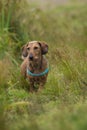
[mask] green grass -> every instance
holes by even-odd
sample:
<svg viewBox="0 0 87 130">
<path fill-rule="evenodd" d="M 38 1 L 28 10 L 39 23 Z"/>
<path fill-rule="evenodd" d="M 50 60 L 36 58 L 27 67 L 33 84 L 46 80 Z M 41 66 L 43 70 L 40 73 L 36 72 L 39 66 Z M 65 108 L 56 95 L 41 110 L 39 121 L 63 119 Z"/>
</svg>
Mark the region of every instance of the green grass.
<svg viewBox="0 0 87 130">
<path fill-rule="evenodd" d="M 28 4 L 21 0 L 21 2 L 15 1 L 16 2 L 11 2 L 3 1 L 6 3 L 0 2 L 0 124 L 1 130 L 49 130 L 47 129 L 54 130 L 52 129 L 59 130 L 69 130 L 67 129 L 76 130 L 87 130 L 87 117 L 86 113 L 87 107 L 87 50 L 87 9 L 85 4 L 81 4 L 62 6 L 53 8 L 48 10 L 47 8 L 44 10 L 32 4 Z M 41 93 L 35 94 L 29 93 L 29 86 L 27 81 L 22 78 L 20 73 L 21 55 L 21 48 L 23 44 L 31 40 L 43 40 L 47 42 L 49 46 L 49 53 L 47 54 L 47 58 L 49 62 L 50 69 L 47 82 L 44 89 Z"/>
</svg>

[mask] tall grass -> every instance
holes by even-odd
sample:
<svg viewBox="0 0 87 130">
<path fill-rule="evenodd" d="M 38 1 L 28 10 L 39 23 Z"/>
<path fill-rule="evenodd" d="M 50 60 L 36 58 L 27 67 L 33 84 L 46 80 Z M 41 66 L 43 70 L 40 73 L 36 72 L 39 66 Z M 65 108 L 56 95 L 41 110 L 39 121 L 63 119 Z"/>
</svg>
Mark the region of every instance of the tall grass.
<svg viewBox="0 0 87 130">
<path fill-rule="evenodd" d="M 10 24 L 12 14 L 10 13 L 12 13 L 13 5 L 13 3 L 12 5 L 10 1 L 10 5 L 7 0 L 7 2 L 5 1 L 0 1 L 0 6 L 1 4 L 0 9 L 0 56 L 1 54 L 0 59 L 3 55 L 4 52 L 5 54 L 5 52 L 8 48 L 9 44 L 11 40 L 10 35 L 10 33 L 8 32 Z"/>
<path fill-rule="evenodd" d="M 86 37 L 87 31 L 87 16 L 86 18 L 87 10 L 86 5 L 82 5 L 80 4 L 76 5 L 64 6 L 52 9 L 46 9 L 44 10 L 34 5 L 30 4 L 23 0 L 19 1 L 13 1 L 0 1 L 0 62 L 0 112 L 1 114 L 0 119 L 0 123 L 2 123 L 2 129 L 21 130 L 23 129 L 40 130 L 56 129 L 65 130 L 69 129 L 74 130 L 79 130 L 79 129 L 83 130 L 87 129 L 86 120 L 87 120 L 86 116 L 86 112 L 87 104 L 86 106 L 87 98 L 87 83 L 86 79 L 87 75 L 87 57 L 86 53 L 87 49 L 87 35 Z M 47 42 L 49 46 L 49 53 L 47 54 L 47 58 L 49 62 L 50 67 L 50 71 L 49 73 L 47 82 L 43 91 L 37 94 L 33 94 L 29 93 L 29 88 L 27 80 L 22 79 L 20 73 L 21 53 L 20 55 L 21 50 L 21 46 L 31 40 L 43 40 Z"/>
</svg>

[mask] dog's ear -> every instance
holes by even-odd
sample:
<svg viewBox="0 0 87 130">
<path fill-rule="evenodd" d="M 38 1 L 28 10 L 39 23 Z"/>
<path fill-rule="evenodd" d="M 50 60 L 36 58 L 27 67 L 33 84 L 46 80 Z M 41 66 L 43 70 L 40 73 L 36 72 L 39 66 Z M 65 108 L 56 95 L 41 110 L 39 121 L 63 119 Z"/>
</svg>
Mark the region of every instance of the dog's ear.
<svg viewBox="0 0 87 130">
<path fill-rule="evenodd" d="M 46 54 L 48 51 L 48 47 L 47 43 L 43 42 L 38 42 L 41 47 L 42 55 Z"/>
<path fill-rule="evenodd" d="M 24 58 L 27 57 L 28 54 L 27 49 L 27 45 L 29 44 L 24 44 L 26 45 L 23 45 L 21 49 L 22 53 L 22 55 Z"/>
</svg>

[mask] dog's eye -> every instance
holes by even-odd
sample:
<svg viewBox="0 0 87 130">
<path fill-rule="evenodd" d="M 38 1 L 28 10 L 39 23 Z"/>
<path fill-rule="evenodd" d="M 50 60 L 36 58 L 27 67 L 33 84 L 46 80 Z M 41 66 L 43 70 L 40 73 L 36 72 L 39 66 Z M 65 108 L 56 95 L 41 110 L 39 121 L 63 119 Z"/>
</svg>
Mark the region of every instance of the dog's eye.
<svg viewBox="0 0 87 130">
<path fill-rule="evenodd" d="M 30 50 L 30 47 L 28 47 L 27 50 Z"/>
<path fill-rule="evenodd" d="M 39 47 L 34 47 L 34 50 L 37 50 L 38 48 Z"/>
</svg>

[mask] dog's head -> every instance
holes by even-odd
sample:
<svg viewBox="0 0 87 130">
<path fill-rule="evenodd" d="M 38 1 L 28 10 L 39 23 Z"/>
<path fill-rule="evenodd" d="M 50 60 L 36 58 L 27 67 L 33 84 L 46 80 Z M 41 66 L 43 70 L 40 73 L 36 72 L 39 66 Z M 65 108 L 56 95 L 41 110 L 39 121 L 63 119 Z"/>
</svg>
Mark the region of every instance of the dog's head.
<svg viewBox="0 0 87 130">
<path fill-rule="evenodd" d="M 28 56 L 30 61 L 31 60 L 34 61 L 32 60 L 37 60 L 41 55 L 45 55 L 48 51 L 48 45 L 44 42 L 34 41 L 30 41 L 32 42 L 29 42 L 22 47 L 22 59 L 26 58 Z"/>
</svg>

